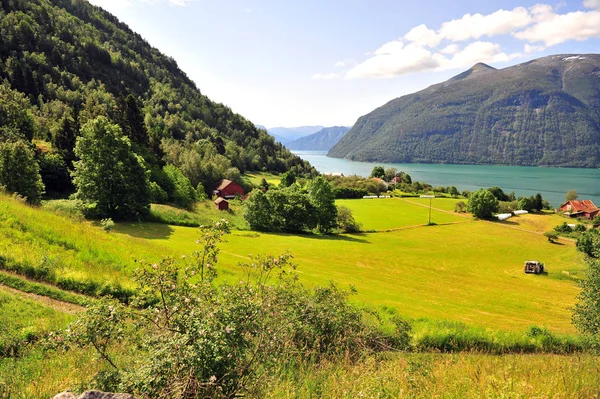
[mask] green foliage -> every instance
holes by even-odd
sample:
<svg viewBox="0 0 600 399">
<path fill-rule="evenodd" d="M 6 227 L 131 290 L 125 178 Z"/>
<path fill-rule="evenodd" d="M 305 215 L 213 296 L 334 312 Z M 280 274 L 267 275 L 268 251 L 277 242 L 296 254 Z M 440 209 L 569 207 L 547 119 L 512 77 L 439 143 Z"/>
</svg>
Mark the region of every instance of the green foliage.
<svg viewBox="0 0 600 399">
<path fill-rule="evenodd" d="M 494 213 L 498 211 L 499 204 L 497 199 L 490 191 L 483 189 L 479 189 L 471 194 L 468 201 L 467 210 L 473 214 L 473 216 L 479 219 L 492 219 Z"/>
<path fill-rule="evenodd" d="M 320 233 L 328 233 L 337 225 L 337 217 L 338 211 L 335 205 L 335 195 L 331 186 L 323 177 L 319 176 L 311 181 L 308 186 L 308 198 L 314 209 L 317 227 Z"/>
<path fill-rule="evenodd" d="M 40 173 L 47 195 L 60 195 L 72 192 L 74 188 L 71 179 L 69 171 L 64 159 L 59 153 L 51 152 L 42 152 L 39 158 Z"/>
<path fill-rule="evenodd" d="M 536 165 L 586 167 L 600 167 L 600 155 L 598 139 L 598 99 L 597 92 L 600 87 L 600 78 L 594 74 L 600 62 L 600 56 L 595 54 L 573 63 L 564 62 L 561 57 L 546 57 L 499 71 L 480 65 L 449 80 L 391 101 L 359 119 L 348 133 L 329 151 L 329 156 L 360 161 L 400 163 L 503 164 L 508 165 Z"/>
<path fill-rule="evenodd" d="M 351 211 L 348 207 L 344 206 L 337 206 L 337 227 L 343 231 L 341 232 L 348 233 L 357 233 L 361 231 L 361 224 L 356 221 L 353 216 Z"/>
<path fill-rule="evenodd" d="M 455 204 L 455 208 L 454 211 L 458 213 L 462 213 L 466 211 L 467 207 L 467 204 L 463 201 L 459 201 Z"/>
<path fill-rule="evenodd" d="M 385 171 L 383 167 L 381 166 L 375 166 L 372 171 L 370 175 L 371 178 L 379 178 L 383 179 L 385 176 Z"/>
<path fill-rule="evenodd" d="M 336 198 L 361 198 L 365 195 L 372 194 L 378 195 L 381 193 L 386 191 L 386 186 L 380 181 L 369 179 L 354 175 L 355 176 L 323 176 L 332 186 L 336 194 Z M 406 184 L 402 184 L 399 188 L 404 188 Z"/>
<path fill-rule="evenodd" d="M 273 208 L 266 194 L 260 190 L 255 190 L 245 202 L 245 206 L 244 217 L 252 230 L 264 231 L 268 231 L 272 228 Z"/>
<path fill-rule="evenodd" d="M 169 201 L 169 197 L 167 193 L 157 182 L 151 181 L 149 184 L 149 198 L 151 203 L 156 203 L 163 204 Z"/>
<path fill-rule="evenodd" d="M 87 204 L 93 214 L 97 217 L 110 217 L 118 219 L 138 218 L 148 213 L 150 203 L 149 199 L 148 176 L 143 164 L 143 160 L 132 151 L 129 139 L 123 137 L 121 129 L 104 117 L 100 117 L 85 124 L 82 128 L 82 135 L 77 140 L 75 152 L 80 159 L 74 163 L 73 181 L 77 189 L 76 198 Z"/>
<path fill-rule="evenodd" d="M 31 141 L 34 136 L 35 130 L 34 120 L 31 114 L 29 100 L 21 93 L 11 88 L 10 84 L 6 81 L 0 82 L 0 141 L 24 139 Z"/>
<path fill-rule="evenodd" d="M 558 238 L 558 233 L 554 231 L 547 231 L 543 233 L 546 238 L 547 236 L 548 242 L 553 243 L 557 242 Z"/>
<path fill-rule="evenodd" d="M 581 234 L 578 238 L 576 244 L 577 249 L 585 254 L 590 257 L 596 258 L 600 258 L 600 229 L 596 228 L 592 228 Z"/>
<path fill-rule="evenodd" d="M 555 227 L 554 230 L 555 231 L 558 233 L 569 233 L 573 232 L 573 228 L 570 227 L 567 223 L 568 222 L 563 222 L 563 223 Z"/>
<path fill-rule="evenodd" d="M 571 189 L 565 194 L 565 197 L 566 201 L 575 200 L 579 197 L 578 193 L 575 190 Z"/>
<path fill-rule="evenodd" d="M 289 187 L 296 183 L 296 177 L 294 173 L 289 172 L 285 172 L 282 176 L 280 182 L 280 187 Z"/>
<path fill-rule="evenodd" d="M 8 191 L 26 197 L 28 202 L 34 204 L 38 204 L 44 191 L 44 185 L 41 178 L 39 164 L 35 161 L 33 151 L 30 146 L 23 141 L 19 140 L 12 142 L 0 142 L 0 187 L 4 187 Z"/>
<path fill-rule="evenodd" d="M 185 208 L 190 208 L 196 199 L 196 193 L 190 181 L 179 169 L 172 165 L 166 165 L 163 170 L 168 179 L 170 190 L 167 190 L 169 197 L 169 201 Z"/>
<path fill-rule="evenodd" d="M 114 221 L 110 218 L 105 218 L 100 221 L 100 225 L 102 226 L 103 230 L 109 233 L 113 230 L 115 225 Z"/>
<path fill-rule="evenodd" d="M 488 191 L 490 191 L 498 201 L 512 201 L 516 198 L 514 198 L 514 193 L 510 195 L 505 194 L 503 190 L 499 187 L 495 186 L 496 187 L 489 188 Z"/>
<path fill-rule="evenodd" d="M 588 257 L 587 259 L 588 269 L 586 273 L 586 278 L 580 281 L 581 291 L 578 297 L 578 301 L 573 310 L 573 323 L 581 333 L 592 338 L 598 346 L 600 343 L 600 260 L 597 258 L 600 253 L 600 245 L 598 241 L 594 244 L 594 248 L 591 252 L 596 254 L 596 258 Z"/>
<path fill-rule="evenodd" d="M 274 370 L 297 356 L 315 361 L 345 354 L 354 359 L 366 351 L 405 348 L 409 342 L 410 325 L 396 319 L 394 332 L 386 334 L 364 322 L 362 311 L 347 302 L 348 293 L 332 285 L 310 290 L 298 283 L 289 255 L 252 257 L 250 264 L 242 265 L 247 271 L 247 278 L 238 284 L 211 285 L 215 277 L 218 245 L 227 231 L 227 224 L 222 221 L 200 229 L 199 249 L 190 257 L 177 261 L 168 257 L 154 264 L 143 264 L 136 274 L 138 285 L 133 308 L 126 308 L 113 301 L 102 301 L 88 310 L 85 315 L 73 324 L 64 336 L 68 345 L 92 346 L 102 358 L 116 370 L 114 381 L 115 390 L 123 390 L 145 397 L 196 398 L 204 397 L 231 398 L 243 393 L 257 393 Z M 145 354 L 132 364 L 118 364 L 113 355 L 116 342 L 125 341 Z M 278 279 L 278 284 L 270 285 L 271 278 Z M 124 321 L 128 319 L 133 328 L 128 328 Z"/>
</svg>

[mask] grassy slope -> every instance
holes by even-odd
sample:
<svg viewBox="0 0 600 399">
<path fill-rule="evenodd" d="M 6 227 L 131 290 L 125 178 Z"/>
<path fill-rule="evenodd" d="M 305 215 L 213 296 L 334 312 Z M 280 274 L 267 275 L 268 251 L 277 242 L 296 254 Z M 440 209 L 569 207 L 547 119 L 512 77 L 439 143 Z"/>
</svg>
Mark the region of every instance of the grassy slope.
<svg viewBox="0 0 600 399">
<path fill-rule="evenodd" d="M 237 232 L 229 236 L 220 256 L 220 271 L 238 271 L 236 264 L 248 260 L 248 254 L 293 252 L 302 279 L 309 284 L 325 284 L 332 279 L 342 285 L 353 284 L 359 291 L 357 300 L 367 304 L 388 306 L 399 310 L 402 314 L 415 318 L 446 319 L 493 329 L 522 331 L 532 324 L 543 325 L 555 332 L 570 333 L 574 331 L 571 325 L 569 307 L 573 305 L 578 289 L 571 277 L 583 271 L 583 260 L 571 241 L 564 241 L 559 245 L 552 245 L 532 226 L 545 225 L 548 217 L 555 224 L 553 215 L 531 215 L 516 217 L 505 223 L 482 222 L 440 211 L 433 213 L 436 217 L 454 219 L 462 223 L 448 225 L 411 227 L 391 232 L 336 236 L 306 236 Z M 373 211 L 373 200 L 342 201 L 352 207 L 360 222 L 373 229 L 412 226 L 415 222 L 411 217 L 422 219 L 429 209 L 412 204 L 416 199 L 404 200 L 377 200 L 387 206 L 378 208 L 382 215 L 366 219 L 364 215 Z M 181 254 L 192 252 L 197 230 L 183 227 L 171 227 L 167 230 L 161 226 L 144 225 L 145 235 L 132 226 L 119 226 L 118 232 L 142 235 Z M 522 271 L 523 260 L 540 259 L 546 263 L 549 273 L 543 276 L 525 275 Z M 440 200 L 441 209 L 453 207 L 451 200 Z"/>
<path fill-rule="evenodd" d="M 17 200 L 4 194 L 0 194 L 0 256 L 4 257 L 9 264 L 29 265 L 33 267 L 43 266 L 55 272 L 58 277 L 67 277 L 79 280 L 89 280 L 101 283 L 118 282 L 126 286 L 130 285 L 125 277 L 136 267 L 135 259 L 158 259 L 169 251 L 157 245 L 148 246 L 146 240 L 109 234 L 89 222 L 62 216 L 48 210 L 28 207 Z"/>
</svg>

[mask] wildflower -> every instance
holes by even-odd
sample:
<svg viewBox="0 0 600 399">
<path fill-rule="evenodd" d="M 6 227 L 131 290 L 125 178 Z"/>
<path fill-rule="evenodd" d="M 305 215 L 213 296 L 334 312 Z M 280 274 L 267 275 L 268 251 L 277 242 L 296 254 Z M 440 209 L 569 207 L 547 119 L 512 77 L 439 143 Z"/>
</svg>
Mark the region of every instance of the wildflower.
<svg viewBox="0 0 600 399">
<path fill-rule="evenodd" d="M 211 383 L 215 383 L 217 379 L 215 375 L 213 375 L 209 378 L 209 382 Z"/>
</svg>

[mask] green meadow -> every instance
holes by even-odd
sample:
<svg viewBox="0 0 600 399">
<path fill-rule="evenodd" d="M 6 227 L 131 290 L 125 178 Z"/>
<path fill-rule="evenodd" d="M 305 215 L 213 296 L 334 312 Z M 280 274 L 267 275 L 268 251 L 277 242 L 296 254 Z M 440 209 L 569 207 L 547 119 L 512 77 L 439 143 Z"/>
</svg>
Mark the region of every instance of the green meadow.
<svg viewBox="0 0 600 399">
<path fill-rule="evenodd" d="M 583 257 L 569 240 L 553 245 L 531 226 L 531 218 L 555 217 L 547 215 L 525 215 L 523 227 L 519 225 L 520 216 L 501 223 L 474 221 L 471 217 L 448 212 L 455 200 L 448 199 L 434 200 L 436 207 L 432 212 L 432 219 L 437 218 L 440 224 L 427 227 L 428 200 L 379 199 L 375 200 L 347 200 L 337 202 L 352 209 L 357 220 L 367 229 L 390 231 L 349 235 L 327 236 L 259 233 L 235 230 L 221 247 L 220 269 L 225 278 L 234 278 L 239 269 L 238 264 L 249 260 L 249 255 L 292 253 L 301 279 L 309 285 L 322 285 L 333 281 L 344 287 L 353 286 L 359 291 L 354 301 L 370 306 L 395 309 L 402 315 L 415 319 L 448 320 L 496 330 L 523 331 L 532 325 L 544 326 L 555 333 L 573 333 L 569 309 L 574 303 L 578 291 L 576 280 L 584 269 Z M 117 232 L 125 237 L 132 235 L 147 238 L 150 242 L 169 248 L 177 256 L 194 251 L 197 230 L 185 227 L 144 224 L 145 225 L 118 225 Z M 523 273 L 523 261 L 538 258 L 547 264 L 548 275 L 527 275 Z"/>
</svg>

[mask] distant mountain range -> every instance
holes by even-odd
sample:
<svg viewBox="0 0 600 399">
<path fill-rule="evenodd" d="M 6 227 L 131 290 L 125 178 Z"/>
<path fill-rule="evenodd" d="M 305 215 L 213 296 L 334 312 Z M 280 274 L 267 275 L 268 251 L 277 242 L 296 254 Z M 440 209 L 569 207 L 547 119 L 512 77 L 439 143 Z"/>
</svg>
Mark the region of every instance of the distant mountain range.
<svg viewBox="0 0 600 399">
<path fill-rule="evenodd" d="M 302 137 L 308 136 L 317 132 L 324 128 L 324 126 L 301 126 L 299 127 L 276 127 L 267 129 L 268 133 L 275 138 L 275 140 L 285 145 L 289 143 Z"/>
<path fill-rule="evenodd" d="M 567 54 L 549 56 L 499 70 L 481 63 L 443 83 L 437 84 L 418 92 L 395 99 L 359 119 L 354 126 L 329 152 L 328 156 L 362 161 L 526 165 L 537 165 L 575 167 L 600 167 L 600 54 Z"/>
<path fill-rule="evenodd" d="M 339 142 L 350 129 L 350 127 L 340 126 L 335 126 L 333 127 L 324 128 L 315 133 L 298 139 L 287 144 L 286 147 L 291 150 L 307 150 L 326 151 L 330 150 L 333 146 Z"/>
</svg>

